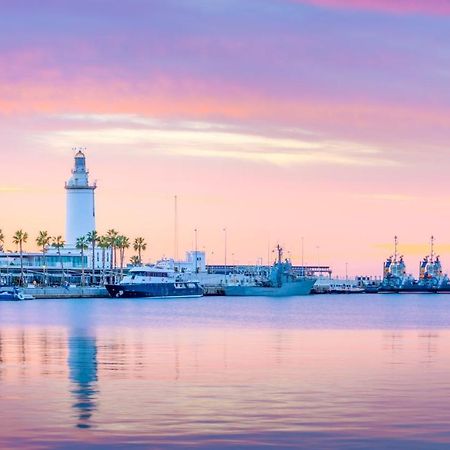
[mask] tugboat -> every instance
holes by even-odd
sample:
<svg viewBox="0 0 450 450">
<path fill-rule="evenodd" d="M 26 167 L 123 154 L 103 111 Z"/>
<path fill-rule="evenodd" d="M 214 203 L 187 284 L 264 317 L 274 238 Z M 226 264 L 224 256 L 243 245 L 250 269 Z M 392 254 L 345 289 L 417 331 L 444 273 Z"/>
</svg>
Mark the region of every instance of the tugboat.
<svg viewBox="0 0 450 450">
<path fill-rule="evenodd" d="M 304 295 L 309 295 L 317 279 L 313 277 L 298 276 L 292 272 L 292 263 L 288 260 L 282 261 L 283 248 L 277 245 L 278 259 L 274 264 L 268 277 L 255 278 L 249 282 L 240 282 L 237 284 L 227 284 L 224 289 L 226 296 L 257 296 L 282 297 Z"/>
<path fill-rule="evenodd" d="M 409 293 L 413 292 L 418 293 L 424 293 L 433 292 L 428 281 L 424 279 L 415 280 L 411 275 L 406 275 L 406 267 L 402 255 L 398 256 L 398 239 L 395 235 L 394 242 L 394 255 L 389 257 L 384 264 L 383 277 L 383 281 L 378 289 L 378 293 Z"/>
<path fill-rule="evenodd" d="M 435 256 L 434 247 L 434 238 L 435 237 L 431 236 L 431 244 L 430 255 L 425 257 L 422 262 L 420 268 L 420 278 L 424 280 L 429 284 L 430 290 L 437 293 L 450 293 L 450 281 L 448 275 L 443 273 L 442 265 L 441 264 L 439 255 Z"/>
<path fill-rule="evenodd" d="M 430 243 L 430 254 L 424 257 L 420 264 L 419 271 L 419 282 L 426 285 L 430 292 L 437 292 L 439 286 L 443 279 L 442 267 L 440 261 L 439 256 L 435 256 L 434 247 L 434 236 L 431 236 Z"/>
<path fill-rule="evenodd" d="M 157 265 L 137 267 L 132 268 L 124 278 L 117 284 L 108 284 L 105 286 L 111 297 L 116 298 L 198 298 L 203 296 L 203 290 L 198 281 L 193 281 L 185 278 L 186 274 L 181 274 L 173 270 L 166 267 L 162 264 L 157 263 Z"/>
</svg>

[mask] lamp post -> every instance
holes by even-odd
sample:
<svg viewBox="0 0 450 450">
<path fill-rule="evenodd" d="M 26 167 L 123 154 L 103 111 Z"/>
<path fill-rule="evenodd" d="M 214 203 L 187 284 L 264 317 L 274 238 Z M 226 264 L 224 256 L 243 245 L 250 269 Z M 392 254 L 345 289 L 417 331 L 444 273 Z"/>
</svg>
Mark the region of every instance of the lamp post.
<svg viewBox="0 0 450 450">
<path fill-rule="evenodd" d="M 198 255 L 197 251 L 198 245 L 198 232 L 197 228 L 194 229 L 195 235 L 195 273 L 198 273 Z"/>
<path fill-rule="evenodd" d="M 303 277 L 305 275 L 304 262 L 304 238 L 302 235 L 301 240 L 301 264 L 303 273 Z"/>
<path fill-rule="evenodd" d="M 223 228 L 224 236 L 224 257 L 225 275 L 225 282 L 227 278 L 227 228 L 225 228 L 227 227 Z"/>
</svg>

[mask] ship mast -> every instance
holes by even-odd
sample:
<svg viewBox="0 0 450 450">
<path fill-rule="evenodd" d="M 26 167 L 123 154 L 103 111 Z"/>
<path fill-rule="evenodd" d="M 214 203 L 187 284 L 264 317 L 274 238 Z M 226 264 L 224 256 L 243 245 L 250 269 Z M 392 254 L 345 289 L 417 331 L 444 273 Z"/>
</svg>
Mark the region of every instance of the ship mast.
<svg viewBox="0 0 450 450">
<path fill-rule="evenodd" d="M 281 264 L 282 260 L 283 251 L 282 247 L 278 244 L 277 246 L 278 258 L 278 263 Z"/>
<path fill-rule="evenodd" d="M 430 258 L 430 262 L 433 263 L 434 261 L 434 236 L 431 236 L 430 242 L 431 244 Z"/>
</svg>

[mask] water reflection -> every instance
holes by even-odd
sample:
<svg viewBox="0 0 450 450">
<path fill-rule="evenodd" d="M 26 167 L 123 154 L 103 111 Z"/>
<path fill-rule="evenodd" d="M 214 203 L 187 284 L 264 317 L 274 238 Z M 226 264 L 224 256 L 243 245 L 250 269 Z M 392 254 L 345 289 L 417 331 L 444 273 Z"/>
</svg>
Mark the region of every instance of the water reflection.
<svg viewBox="0 0 450 450">
<path fill-rule="evenodd" d="M 0 448 L 142 448 L 243 448 L 406 448 L 411 449 L 450 448 L 450 378 L 450 330 L 429 327 L 369 329 L 308 329 L 293 326 L 294 318 L 287 317 L 290 326 L 272 327 L 259 319 L 243 326 L 205 324 L 201 317 L 193 327 L 190 316 L 185 324 L 165 324 L 176 314 L 179 303 L 164 303 L 165 313 L 157 324 L 139 322 L 143 308 L 156 308 L 153 303 L 109 303 L 100 312 L 96 309 L 102 302 L 71 303 L 71 324 L 55 326 L 40 323 L 37 315 L 35 327 L 21 324 L 2 326 L 0 317 Z M 252 307 L 259 317 L 269 314 L 256 300 Z M 40 307 L 64 308 L 67 303 L 42 303 Z M 117 308 L 114 320 L 105 318 L 107 308 Z M 32 302 L 14 308 L 34 308 Z M 125 326 L 120 319 L 128 313 Z M 137 326 L 128 326 L 133 319 Z"/>
<path fill-rule="evenodd" d="M 68 337 L 68 357 L 69 375 L 72 383 L 71 394 L 75 397 L 75 402 L 72 407 L 77 411 L 78 419 L 76 426 L 79 428 L 89 428 L 91 425 L 90 420 L 93 412 L 96 408 L 97 386 L 97 349 L 95 337 L 74 331 L 72 335 Z"/>
</svg>

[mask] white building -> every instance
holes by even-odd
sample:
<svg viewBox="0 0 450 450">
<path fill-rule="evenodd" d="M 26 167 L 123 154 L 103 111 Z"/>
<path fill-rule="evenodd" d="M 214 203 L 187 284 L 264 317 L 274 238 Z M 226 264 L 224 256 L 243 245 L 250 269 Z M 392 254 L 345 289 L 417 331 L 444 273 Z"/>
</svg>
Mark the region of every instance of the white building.
<svg viewBox="0 0 450 450">
<path fill-rule="evenodd" d="M 80 149 L 75 156 L 75 164 L 72 170 L 72 175 L 65 184 L 66 194 L 66 234 L 65 238 L 67 247 L 75 247 L 78 238 L 86 235 L 96 229 L 95 216 L 95 195 L 96 183 L 89 185 L 89 173 L 86 167 L 86 156 Z"/>
</svg>

